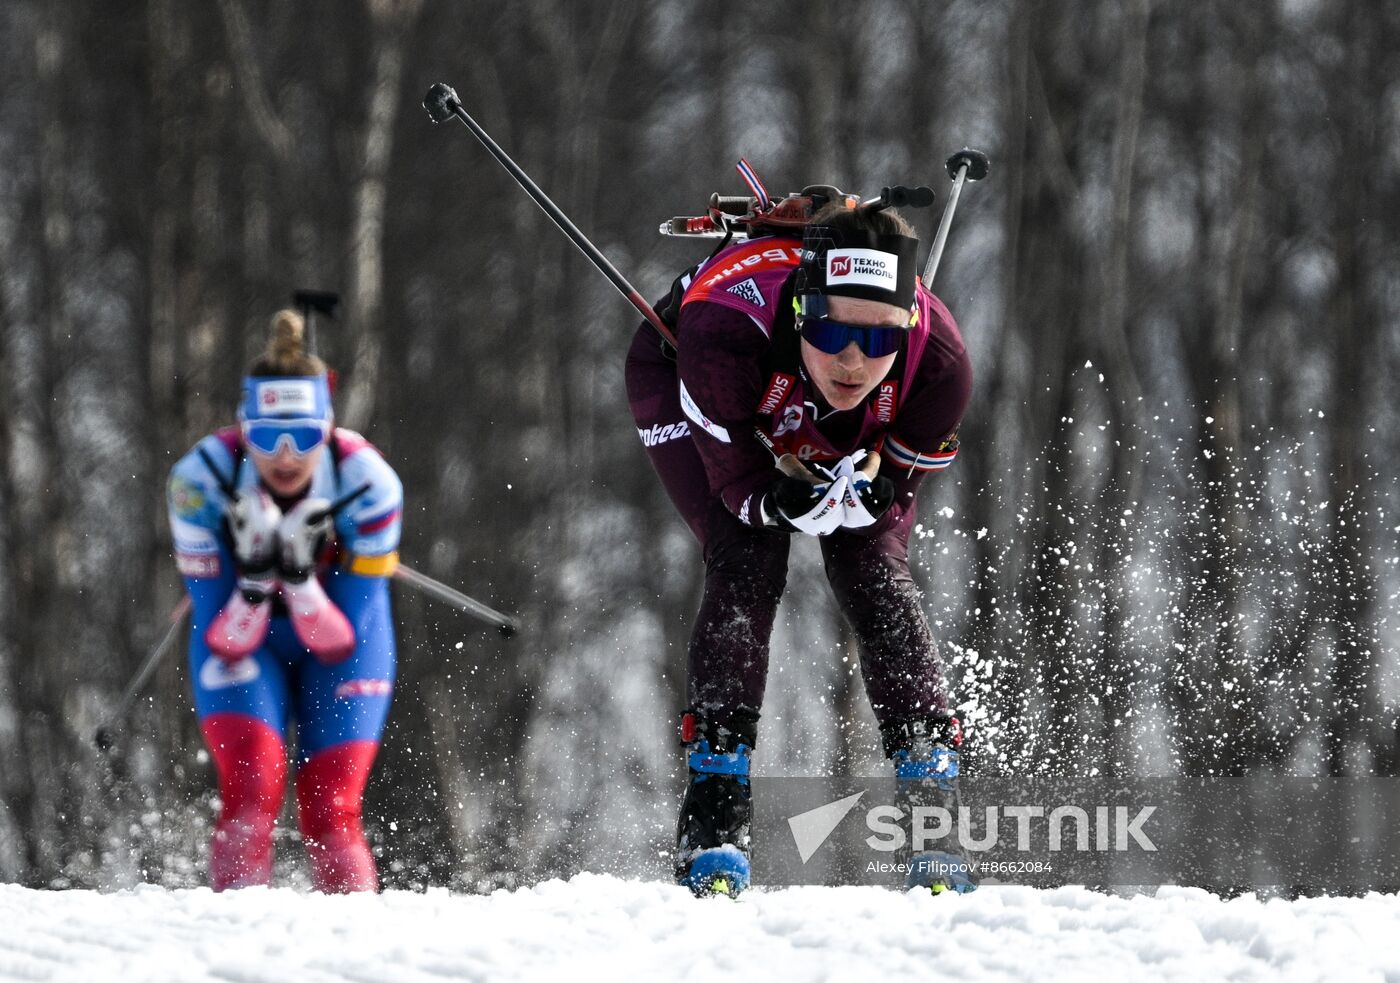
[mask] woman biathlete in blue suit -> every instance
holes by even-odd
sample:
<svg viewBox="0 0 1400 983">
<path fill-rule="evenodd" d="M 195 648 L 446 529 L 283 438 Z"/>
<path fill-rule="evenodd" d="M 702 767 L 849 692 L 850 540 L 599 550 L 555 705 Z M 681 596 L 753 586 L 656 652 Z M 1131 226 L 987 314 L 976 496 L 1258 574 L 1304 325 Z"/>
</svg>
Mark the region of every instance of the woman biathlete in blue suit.
<svg viewBox="0 0 1400 983">
<path fill-rule="evenodd" d="M 170 477 L 168 504 L 178 564 L 194 606 L 188 662 L 201 729 L 217 769 L 222 806 L 211 845 L 210 880 L 216 890 L 268 883 L 272 872 L 272 833 L 285 793 L 288 725 L 297 723 L 296 790 L 300 823 L 316 889 L 329 892 L 376 890 L 379 878 L 360 823 L 362 799 L 388 710 L 395 672 L 395 640 L 387 580 L 396 568 L 403 492 L 397 475 L 367 441 L 352 431 L 335 428 L 325 365 L 304 349 L 302 318 L 285 310 L 274 318 L 271 345 L 245 377 L 238 424 L 207 436 L 176 464 Z"/>
</svg>

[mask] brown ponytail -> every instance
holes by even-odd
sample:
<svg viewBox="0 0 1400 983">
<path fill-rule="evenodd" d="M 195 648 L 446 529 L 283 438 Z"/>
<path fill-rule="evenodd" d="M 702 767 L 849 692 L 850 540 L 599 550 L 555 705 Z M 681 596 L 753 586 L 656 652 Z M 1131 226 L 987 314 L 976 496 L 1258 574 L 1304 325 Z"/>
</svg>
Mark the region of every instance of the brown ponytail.
<svg viewBox="0 0 1400 983">
<path fill-rule="evenodd" d="M 302 315 L 294 310 L 282 309 L 273 316 L 268 346 L 264 354 L 254 361 L 248 372 L 249 376 L 316 376 L 326 374 L 326 366 L 319 357 L 306 352 L 304 335 L 305 327 Z"/>
</svg>

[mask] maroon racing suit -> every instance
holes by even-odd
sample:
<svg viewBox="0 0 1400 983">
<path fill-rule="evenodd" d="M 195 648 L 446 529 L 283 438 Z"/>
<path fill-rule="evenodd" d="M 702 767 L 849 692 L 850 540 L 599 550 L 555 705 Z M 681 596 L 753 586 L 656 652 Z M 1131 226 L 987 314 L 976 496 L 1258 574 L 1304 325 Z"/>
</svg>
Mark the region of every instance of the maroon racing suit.
<svg viewBox="0 0 1400 983">
<path fill-rule="evenodd" d="M 894 482 L 894 502 L 873 526 L 840 530 L 819 539 L 828 579 L 859 643 L 862 673 L 877 719 L 882 726 L 948 709 L 942 668 L 908 563 L 908 543 L 915 516 L 915 493 L 926 473 L 949 465 L 957 452 L 957 432 L 971 389 L 971 363 L 951 314 L 920 284 L 917 289 L 918 317 L 891 371 L 860 407 L 835 412 L 824 402 L 801 365 L 792 314 L 791 281 L 800 253 L 798 240 L 771 236 L 728 246 L 678 282 L 677 355 L 647 322 L 639 328 L 627 357 L 626 380 L 630 405 L 644 446 L 669 495 L 702 547 L 705 568 L 704 595 L 688 648 L 690 706 L 713 715 L 762 707 L 771 631 L 785 583 L 791 533 L 764 527 L 760 499 L 779 478 L 774 456 L 788 451 L 805 460 L 835 461 L 860 449 L 881 453 L 880 474 Z"/>
</svg>

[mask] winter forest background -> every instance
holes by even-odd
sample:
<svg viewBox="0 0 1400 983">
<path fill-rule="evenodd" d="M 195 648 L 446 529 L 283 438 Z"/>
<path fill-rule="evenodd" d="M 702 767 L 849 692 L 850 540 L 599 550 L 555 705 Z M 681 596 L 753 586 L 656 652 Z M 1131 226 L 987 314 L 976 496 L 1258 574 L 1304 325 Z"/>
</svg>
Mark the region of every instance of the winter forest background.
<svg viewBox="0 0 1400 983">
<path fill-rule="evenodd" d="M 340 291 L 342 317 L 321 327 L 322 351 L 340 371 L 339 417 L 379 445 L 406 482 L 404 560 L 526 621 L 509 642 L 420 597 L 399 591 L 400 684 L 365 812 L 387 886 L 480 888 L 591 869 L 664 877 L 682 774 L 674 723 L 683 705 L 684 642 L 699 590 L 699 556 L 650 471 L 624 401 L 621 363 L 638 317 L 459 124 L 433 127 L 418 103 L 435 80 L 456 86 L 467 109 L 648 296 L 709 248 L 656 235 L 660 220 L 701 210 L 711 192 L 742 193 L 733 162 L 745 155 L 777 194 L 822 181 L 870 194 L 893 182 L 936 186 L 939 208 L 911 216 L 929 239 L 948 188 L 941 161 L 964 144 L 991 154 L 993 175 L 965 192 L 936 289 L 959 319 L 977 370 L 958 463 L 925 485 L 915 556 L 954 692 L 970 723 L 968 770 L 1016 774 L 1397 774 L 1400 391 L 1400 5 L 1312 0 L 1110 0 L 812 4 L 217 0 L 5 0 L 0 5 L 0 878 L 40 885 L 199 884 L 213 808 L 213 779 L 194 724 L 181 652 L 166 660 L 111 760 L 90 741 L 180 597 L 162 503 L 166 469 L 203 433 L 232 420 L 241 369 L 263 344 L 269 315 L 299 286 Z M 848 640 L 809 544 L 798 549 L 778 629 L 756 767 L 764 774 L 885 773 Z M 278 863 L 295 882 L 302 860 L 287 822 Z"/>
</svg>

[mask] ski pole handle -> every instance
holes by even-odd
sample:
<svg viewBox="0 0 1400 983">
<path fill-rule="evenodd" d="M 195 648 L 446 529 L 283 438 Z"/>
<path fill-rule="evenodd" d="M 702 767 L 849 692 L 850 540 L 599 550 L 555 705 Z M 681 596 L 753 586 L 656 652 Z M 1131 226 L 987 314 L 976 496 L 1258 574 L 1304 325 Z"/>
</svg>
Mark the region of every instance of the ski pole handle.
<svg viewBox="0 0 1400 983">
<path fill-rule="evenodd" d="M 440 81 L 430 88 L 422 103 L 434 123 L 442 123 L 455 116 L 465 124 L 494 158 L 505 168 L 522 188 L 565 234 L 662 336 L 673 347 L 677 346 L 675 336 L 641 295 L 602 253 L 572 222 L 563 212 L 505 152 L 465 110 L 454 89 Z"/>
</svg>

